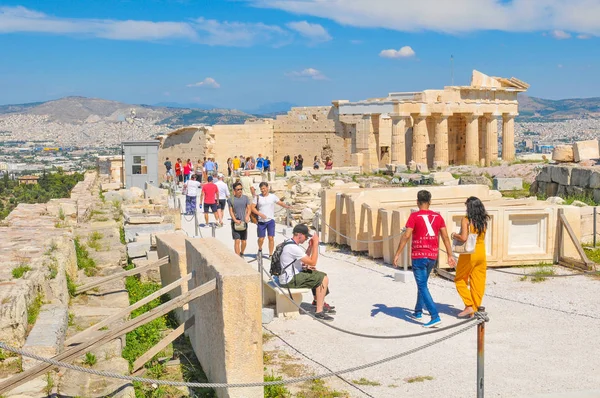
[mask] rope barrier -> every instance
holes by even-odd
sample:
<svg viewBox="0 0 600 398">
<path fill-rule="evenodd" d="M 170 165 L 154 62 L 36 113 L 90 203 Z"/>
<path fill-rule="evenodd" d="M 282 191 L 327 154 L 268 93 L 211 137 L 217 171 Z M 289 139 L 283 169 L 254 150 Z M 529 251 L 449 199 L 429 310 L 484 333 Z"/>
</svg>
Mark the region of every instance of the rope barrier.
<svg viewBox="0 0 600 398">
<path fill-rule="evenodd" d="M 336 234 L 348 240 L 349 240 L 361 243 L 376 243 L 385 242 L 401 236 L 404 234 L 405 228 L 402 229 L 400 234 L 390 236 L 384 239 L 374 240 L 362 240 L 347 236 L 338 231 L 334 228 L 324 221 L 323 220 L 323 224 L 330 229 Z"/>
<path fill-rule="evenodd" d="M 263 273 L 265 273 L 283 296 L 295 306 L 303 313 L 309 316 L 313 319 L 328 327 L 343 333 L 365 338 L 382 339 L 404 339 L 437 333 L 455 328 L 471 322 L 476 318 L 471 318 L 451 325 L 422 332 L 402 335 L 374 335 L 361 333 L 348 330 L 341 328 L 326 322 L 326 321 L 316 318 L 313 314 L 303 308 L 291 299 L 287 294 L 263 267 Z"/>
<path fill-rule="evenodd" d="M 325 365 L 317 361 L 301 351 L 288 342 L 282 337 L 264 325 L 262 325 L 263 329 L 264 329 L 272 335 L 279 339 L 280 341 L 291 349 L 298 354 L 328 371 L 332 372 L 333 370 Z M 345 383 L 361 392 L 365 395 L 371 398 L 376 398 L 371 395 L 355 384 L 345 378 L 341 376 L 337 375 L 336 377 Z"/>
<path fill-rule="evenodd" d="M 50 358 L 46 358 L 0 342 L 0 348 L 27 357 L 59 367 L 109 378 L 124 380 L 132 382 L 138 382 L 159 385 L 165 385 L 179 387 L 204 388 L 230 388 L 253 387 L 260 387 L 276 385 L 293 384 L 319 379 L 328 378 L 369 368 L 410 355 L 440 343 L 467 331 L 480 324 L 486 322 L 486 318 L 475 312 L 477 321 L 465 327 L 424 345 L 372 362 L 338 371 L 333 371 L 314 376 L 307 376 L 285 380 L 280 380 L 265 382 L 241 383 L 210 383 L 184 382 L 156 379 L 151 379 L 134 376 L 129 376 L 111 372 L 97 370 L 54 360 Z"/>
</svg>

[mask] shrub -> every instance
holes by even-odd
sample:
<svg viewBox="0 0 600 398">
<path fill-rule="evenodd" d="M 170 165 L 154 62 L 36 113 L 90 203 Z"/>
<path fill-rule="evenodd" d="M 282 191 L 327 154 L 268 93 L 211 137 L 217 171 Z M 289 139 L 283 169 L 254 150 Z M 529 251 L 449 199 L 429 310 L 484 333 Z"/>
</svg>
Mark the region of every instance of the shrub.
<svg viewBox="0 0 600 398">
<path fill-rule="evenodd" d="M 97 273 L 97 269 L 95 261 L 89 257 L 89 253 L 85 246 L 79 242 L 79 238 L 75 238 L 74 241 L 76 253 L 78 269 L 83 269 L 86 276 L 93 276 Z"/>
<path fill-rule="evenodd" d="M 41 307 L 43 304 L 43 296 L 40 294 L 38 294 L 27 308 L 28 325 L 34 325 L 36 321 L 40 311 Z"/>
<path fill-rule="evenodd" d="M 26 265 L 21 264 L 12 270 L 12 274 L 13 278 L 18 279 L 22 277 L 27 272 L 31 270 L 31 269 L 28 265 L 24 264 Z"/>
<path fill-rule="evenodd" d="M 264 394 L 265 398 L 285 398 L 291 396 L 290 392 L 282 383 L 277 385 L 272 385 L 264 386 Z M 271 372 L 271 375 L 265 374 L 264 379 L 265 382 L 282 380 L 282 376 L 274 376 L 273 372 Z"/>
<path fill-rule="evenodd" d="M 97 362 L 97 358 L 96 358 L 95 354 L 94 354 L 90 352 L 86 352 L 84 362 L 83 360 L 83 364 L 93 367 Z"/>
<path fill-rule="evenodd" d="M 125 245 L 127 244 L 125 234 L 124 227 L 122 224 L 119 229 L 120 238 L 121 244 Z"/>
<path fill-rule="evenodd" d="M 70 297 L 74 297 L 76 292 L 77 286 L 73 281 L 67 272 L 65 272 L 65 275 L 67 283 L 67 287 Z"/>
<path fill-rule="evenodd" d="M 103 234 L 97 231 L 95 231 L 88 237 L 87 246 L 97 251 L 101 251 L 102 247 L 99 241 L 103 238 Z"/>
</svg>

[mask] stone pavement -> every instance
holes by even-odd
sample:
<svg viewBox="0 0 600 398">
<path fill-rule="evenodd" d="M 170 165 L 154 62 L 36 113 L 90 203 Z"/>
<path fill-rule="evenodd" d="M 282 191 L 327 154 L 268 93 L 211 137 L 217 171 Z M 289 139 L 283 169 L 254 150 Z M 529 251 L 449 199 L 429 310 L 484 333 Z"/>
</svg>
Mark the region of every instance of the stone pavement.
<svg viewBox="0 0 600 398">
<path fill-rule="evenodd" d="M 485 367 L 485 392 L 488 397 L 525 397 L 556 393 L 579 393 L 594 397 L 600 363 L 592 332 L 600 328 L 600 303 L 595 298 L 600 296 L 600 281 L 583 276 L 549 279 L 541 283 L 521 282 L 520 277 L 489 270 L 484 301 L 491 320 L 486 326 Z M 326 300 L 336 306 L 335 325 L 352 331 L 384 335 L 423 332 L 420 323 L 409 318 L 415 301 L 416 289 L 414 283 L 394 282 L 395 269 L 381 263 L 321 245 L 318 268 L 328 273 L 331 280 L 331 294 Z M 407 357 L 343 376 L 347 380 L 365 379 L 381 384 L 377 386 L 361 385 L 357 387 L 376 397 L 456 397 L 475 396 L 476 386 L 476 328 Z M 424 337 L 399 340 L 366 339 L 344 334 L 324 326 L 304 314 L 295 319 L 276 319 L 265 327 L 310 358 L 334 370 L 339 370 L 378 360 L 423 345 L 449 333 L 445 332 Z M 431 291 L 445 326 L 457 322 L 456 314 L 464 308 L 452 282 L 434 276 L 430 282 Z M 265 343 L 264 350 L 283 350 L 315 374 L 325 373 L 325 369 L 295 352 L 276 337 Z M 352 396 L 366 396 L 361 391 L 335 378 L 328 378 L 327 383 L 337 390 L 345 390 Z M 226 216 L 225 227 L 215 229 L 216 237 L 233 250 L 229 220 Z M 246 254 L 248 262 L 254 258 L 257 248 L 255 227 L 251 224 Z M 291 234 L 291 229 L 279 224 L 276 229 L 276 244 Z M 193 222 L 182 220 L 182 227 L 190 236 L 194 234 Z M 434 379 L 411 383 L 407 380 L 419 376 L 429 376 Z M 211 227 L 199 228 L 203 236 L 211 236 Z M 304 294 L 304 305 L 310 309 L 311 294 Z M 266 242 L 262 252 L 267 254 Z M 558 273 L 567 271 L 556 267 Z M 256 268 L 256 261 L 248 265 Z"/>
</svg>

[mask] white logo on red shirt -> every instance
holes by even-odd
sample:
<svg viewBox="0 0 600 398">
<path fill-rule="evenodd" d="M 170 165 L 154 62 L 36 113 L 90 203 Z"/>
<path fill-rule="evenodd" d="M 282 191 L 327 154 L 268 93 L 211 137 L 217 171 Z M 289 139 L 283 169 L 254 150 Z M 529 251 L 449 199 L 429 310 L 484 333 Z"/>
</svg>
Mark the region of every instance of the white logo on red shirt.
<svg viewBox="0 0 600 398">
<path fill-rule="evenodd" d="M 430 223 L 429 219 L 427 215 L 420 215 L 420 217 L 422 217 L 425 223 L 427 230 L 427 236 L 435 237 L 435 233 L 432 227 L 433 222 L 434 222 L 437 215 L 433 215 Z"/>
</svg>

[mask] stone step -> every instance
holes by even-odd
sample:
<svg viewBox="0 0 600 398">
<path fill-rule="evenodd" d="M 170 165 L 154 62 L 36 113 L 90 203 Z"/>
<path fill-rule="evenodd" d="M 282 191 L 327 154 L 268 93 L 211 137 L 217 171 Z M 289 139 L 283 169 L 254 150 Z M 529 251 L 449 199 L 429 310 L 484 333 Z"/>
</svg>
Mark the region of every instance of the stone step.
<svg viewBox="0 0 600 398">
<path fill-rule="evenodd" d="M 68 309 L 66 306 L 54 304 L 47 304 L 42 306 L 38 318 L 28 336 L 23 349 L 36 354 L 48 357 L 52 357 L 59 353 L 62 349 L 68 325 Z M 22 365 L 24 370 L 30 369 L 41 362 L 27 357 L 23 357 Z"/>
</svg>

